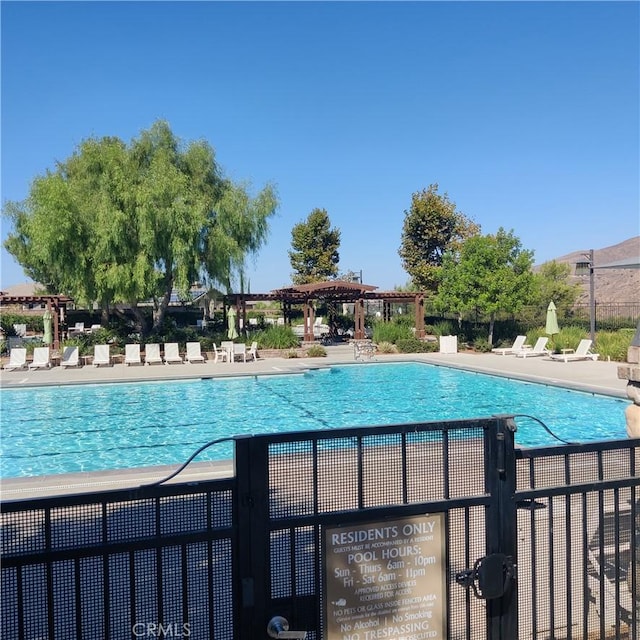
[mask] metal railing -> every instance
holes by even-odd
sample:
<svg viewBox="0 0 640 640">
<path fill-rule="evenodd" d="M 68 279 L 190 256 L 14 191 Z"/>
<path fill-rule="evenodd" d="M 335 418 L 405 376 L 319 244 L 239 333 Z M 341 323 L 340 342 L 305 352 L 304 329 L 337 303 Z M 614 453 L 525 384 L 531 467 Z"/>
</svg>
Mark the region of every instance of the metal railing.
<svg viewBox="0 0 640 640">
<path fill-rule="evenodd" d="M 409 637 L 508 640 L 516 638 L 638 638 L 638 519 L 640 491 L 640 440 L 528 449 L 514 447 L 514 419 L 505 416 L 483 419 L 330 430 L 236 438 L 234 477 L 188 483 L 169 482 L 126 490 L 3 502 L 0 517 L 2 561 L 2 637 L 19 640 L 96 638 L 121 639 L 163 637 L 233 640 L 264 638 L 287 623 L 294 635 L 312 640 L 365 640 L 366 623 Z M 368 535 L 393 535 L 421 528 L 439 532 L 436 538 L 376 539 L 380 556 L 355 555 L 366 552 L 349 542 Z M 382 585 L 389 581 L 407 597 L 387 597 Z M 377 602 L 389 607 L 386 618 L 365 606 Z M 361 602 L 361 619 L 341 602 Z M 421 587 L 429 604 L 411 605 Z M 418 563 L 405 562 L 408 552 L 422 558 Z M 383 552 L 393 560 L 377 561 Z M 362 580 L 357 590 L 348 581 Z"/>
</svg>

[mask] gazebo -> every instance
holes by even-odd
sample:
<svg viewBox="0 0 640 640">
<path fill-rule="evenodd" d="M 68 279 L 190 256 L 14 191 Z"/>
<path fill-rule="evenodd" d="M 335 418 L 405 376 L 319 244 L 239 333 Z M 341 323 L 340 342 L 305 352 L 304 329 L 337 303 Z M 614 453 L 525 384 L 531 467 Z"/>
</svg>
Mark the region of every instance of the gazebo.
<svg viewBox="0 0 640 640">
<path fill-rule="evenodd" d="M 52 313 L 53 329 L 53 349 L 59 349 L 60 343 L 60 324 L 64 319 L 67 304 L 74 301 L 70 298 L 63 295 L 44 295 L 14 296 L 6 294 L 0 292 L 0 307 L 7 306 L 41 305 L 46 304 L 46 309 Z"/>
<path fill-rule="evenodd" d="M 391 304 L 410 303 L 415 304 L 415 337 L 424 338 L 424 292 L 377 291 L 376 286 L 338 280 L 332 280 L 321 282 L 290 286 L 272 291 L 266 294 L 233 293 L 224 296 L 225 310 L 228 304 L 235 305 L 238 311 L 238 318 L 242 317 L 246 327 L 246 303 L 250 301 L 277 301 L 282 302 L 285 322 L 289 323 L 292 305 L 302 305 L 304 322 L 304 341 L 314 341 L 313 328 L 315 317 L 313 302 L 318 300 L 331 303 L 354 303 L 355 328 L 354 335 L 355 339 L 365 339 L 365 305 L 367 301 L 382 301 L 384 319 L 389 320 L 391 316 Z"/>
</svg>

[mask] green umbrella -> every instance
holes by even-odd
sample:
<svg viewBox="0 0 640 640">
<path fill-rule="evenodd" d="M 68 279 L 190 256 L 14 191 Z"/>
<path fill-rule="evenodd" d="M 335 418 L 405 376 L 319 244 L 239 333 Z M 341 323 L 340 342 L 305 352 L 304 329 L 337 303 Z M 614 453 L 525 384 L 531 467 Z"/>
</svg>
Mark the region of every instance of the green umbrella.
<svg viewBox="0 0 640 640">
<path fill-rule="evenodd" d="M 52 316 L 51 311 L 47 309 L 43 316 L 44 334 L 43 339 L 43 343 L 48 345 L 52 344 Z"/>
<path fill-rule="evenodd" d="M 227 334 L 229 339 L 232 340 L 239 336 L 238 335 L 235 324 L 236 319 L 236 315 L 235 308 L 231 307 L 228 313 L 228 332 Z"/>
<path fill-rule="evenodd" d="M 556 307 L 553 301 L 551 301 L 548 306 L 547 311 L 546 318 L 545 333 L 552 336 L 557 334 L 560 332 L 558 324 L 557 317 Z"/>
</svg>

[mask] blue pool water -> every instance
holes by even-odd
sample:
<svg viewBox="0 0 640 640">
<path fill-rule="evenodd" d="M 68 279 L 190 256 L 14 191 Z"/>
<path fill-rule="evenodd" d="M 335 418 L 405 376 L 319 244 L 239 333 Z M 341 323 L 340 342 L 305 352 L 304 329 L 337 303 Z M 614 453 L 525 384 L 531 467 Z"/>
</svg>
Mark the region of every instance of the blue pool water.
<svg viewBox="0 0 640 640">
<path fill-rule="evenodd" d="M 466 418 L 487 417 L 499 413 L 530 414 L 540 419 L 561 439 L 579 441 L 626 438 L 624 412 L 628 403 L 623 400 L 418 363 L 352 365 L 318 370 L 299 375 L 126 384 L 91 385 L 2 390 L 0 458 L 2 478 L 183 463 L 202 444 L 226 436 Z M 527 446 L 558 444 L 534 420 L 518 419 L 517 444 Z M 231 458 L 231 446 L 221 445 L 205 451 L 197 460 Z"/>
</svg>

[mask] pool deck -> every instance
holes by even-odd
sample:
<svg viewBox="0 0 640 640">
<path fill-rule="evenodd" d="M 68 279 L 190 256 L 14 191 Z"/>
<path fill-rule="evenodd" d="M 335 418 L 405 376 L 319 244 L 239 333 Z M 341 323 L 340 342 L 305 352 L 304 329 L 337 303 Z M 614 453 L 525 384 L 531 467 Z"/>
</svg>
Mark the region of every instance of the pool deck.
<svg viewBox="0 0 640 640">
<path fill-rule="evenodd" d="M 77 369 L 56 367 L 44 370 L 0 372 L 0 389 L 104 383 L 111 383 L 267 375 L 297 373 L 316 368 L 355 362 L 353 348 L 349 345 L 327 346 L 327 357 L 291 359 L 277 357 L 259 359 L 255 362 L 183 364 L 147 366 L 128 366 L 117 364 L 107 367 L 85 366 Z M 625 398 L 627 381 L 617 378 L 617 369 L 620 363 L 588 360 L 563 363 L 545 357 L 521 358 L 491 354 L 465 353 L 448 354 L 430 353 L 429 354 L 379 355 L 365 362 L 377 363 L 414 361 L 456 368 L 612 396 Z M 90 473 L 68 474 L 2 480 L 0 496 L 2 500 L 25 499 L 38 496 L 55 495 L 131 487 L 161 479 L 177 468 L 172 466 Z M 232 462 L 226 463 L 193 463 L 176 478 L 175 482 L 196 481 L 203 477 L 230 476 L 233 472 Z"/>
<path fill-rule="evenodd" d="M 340 364 L 351 364 L 355 362 L 353 349 L 349 344 L 326 346 L 327 358 L 259 358 L 256 362 L 215 363 L 208 361 L 197 364 L 143 365 L 127 366 L 123 364 L 95 367 L 89 364 L 78 368 L 63 368 L 56 366 L 49 369 L 6 371 L 0 371 L 0 389 L 40 386 L 57 386 L 73 384 L 108 383 L 247 376 L 292 373 L 299 373 L 310 369 Z M 515 356 L 462 352 L 454 354 L 431 353 L 427 354 L 379 355 L 364 361 L 377 363 L 415 361 L 464 369 L 610 395 L 625 397 L 626 381 L 617 378 L 617 368 L 620 363 L 588 360 L 563 363 L 546 357 L 515 358 Z"/>
</svg>

